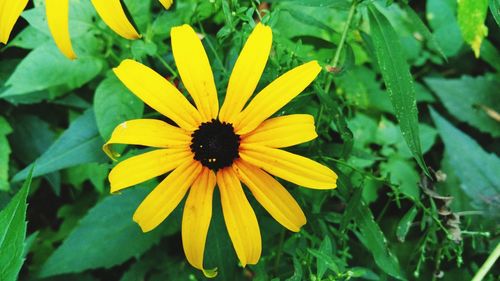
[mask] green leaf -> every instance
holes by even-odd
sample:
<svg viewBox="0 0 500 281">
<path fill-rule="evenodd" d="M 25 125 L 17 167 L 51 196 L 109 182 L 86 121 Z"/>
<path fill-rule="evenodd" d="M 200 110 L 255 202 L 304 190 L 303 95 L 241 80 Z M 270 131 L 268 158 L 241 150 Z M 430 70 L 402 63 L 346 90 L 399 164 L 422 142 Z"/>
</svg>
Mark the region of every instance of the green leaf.
<svg viewBox="0 0 500 281">
<path fill-rule="evenodd" d="M 283 3 L 287 3 L 304 6 L 319 7 L 328 7 L 338 9 L 349 9 L 350 5 L 348 1 L 342 0 L 273 0 L 268 2 Z"/>
<path fill-rule="evenodd" d="M 405 10 L 407 14 L 413 25 L 417 30 L 427 41 L 430 48 L 434 50 L 445 60 L 447 60 L 447 58 L 438 42 L 435 37 L 430 31 L 417 14 L 409 5 L 404 5 Z"/>
<path fill-rule="evenodd" d="M 480 131 L 488 133 L 495 137 L 500 136 L 500 127 L 497 120 L 491 116 L 491 112 L 500 112 L 500 101 L 498 98 L 498 90 L 500 87 L 500 83 L 498 79 L 495 75 L 488 75 L 473 78 L 469 76 L 464 76 L 458 79 L 430 78 L 425 79 L 426 84 L 435 92 L 447 110 L 459 120 L 467 123 L 479 129 Z"/>
<path fill-rule="evenodd" d="M 498 177 L 498 171 L 500 171 L 500 159 L 494 154 L 487 153 L 476 141 L 456 128 L 431 108 L 431 115 L 442 139 L 445 145 L 445 153 L 450 165 L 460 180 L 461 184 L 458 187 L 462 189 L 475 203 L 479 207 L 483 207 L 493 204 L 497 212 L 500 205 L 498 201 L 492 200 L 497 197 L 500 191 L 500 177 Z"/>
<path fill-rule="evenodd" d="M 10 154 L 11 150 L 7 136 L 9 134 L 12 132 L 12 129 L 7 121 L 4 117 L 0 116 L 0 190 L 6 191 L 10 189 L 8 181 L 9 159 Z"/>
<path fill-rule="evenodd" d="M 102 162 L 106 160 L 105 154 L 103 153 L 101 148 L 103 144 L 101 137 L 99 136 L 95 122 L 94 113 L 92 110 L 88 110 L 71 124 L 69 128 L 38 158 L 36 167 L 33 172 L 34 177 L 42 175 L 80 164 L 94 162 Z M 19 181 L 25 179 L 31 166 L 31 165 L 18 173 L 13 177 L 12 181 Z"/>
<path fill-rule="evenodd" d="M 31 182 L 31 171 L 19 192 L 15 195 L 6 207 L 0 211 L 0 254 L 0 280 L 5 281 L 16 281 L 24 260 L 24 243 L 26 236 L 26 219 L 27 199 Z"/>
<path fill-rule="evenodd" d="M 7 99 L 12 102 L 16 103 L 26 95 L 47 90 L 49 97 L 60 95 L 80 87 L 98 75 L 103 66 L 101 60 L 90 57 L 82 57 L 72 61 L 63 56 L 57 48 L 51 41 L 38 47 L 29 53 L 21 62 L 4 85 L 9 87 L 0 94 L 0 98 Z"/>
<path fill-rule="evenodd" d="M 489 7 L 492 15 L 496 22 L 499 28 L 500 26 L 500 1 L 496 0 L 490 0 L 489 3 Z"/>
<path fill-rule="evenodd" d="M 107 140 L 116 126 L 125 121 L 142 117 L 144 106 L 143 102 L 134 95 L 124 86 L 122 82 L 117 79 L 115 75 L 111 75 L 101 82 L 97 88 L 94 98 L 94 110 L 98 129 L 100 134 L 104 140 Z"/>
<path fill-rule="evenodd" d="M 414 205 L 403 217 L 397 225 L 396 234 L 397 237 L 400 242 L 404 242 L 407 234 L 415 218 L 418 213 L 418 210 Z"/>
<path fill-rule="evenodd" d="M 378 267 L 388 274 L 400 280 L 406 280 L 401 271 L 398 260 L 391 252 L 387 245 L 387 241 L 383 233 L 378 225 L 375 221 L 371 211 L 363 202 L 355 207 L 355 219 L 360 231 L 356 235 L 363 244 L 371 253 Z"/>
<path fill-rule="evenodd" d="M 428 0 L 426 7 L 426 16 L 430 25 L 434 32 L 434 35 L 439 44 L 442 48 L 444 53 L 449 57 L 456 55 L 460 50 L 463 44 L 463 41 L 456 17 L 456 0 Z"/>
<path fill-rule="evenodd" d="M 416 103 L 415 91 L 413 83 L 413 79 L 410 73 L 409 68 L 399 42 L 398 36 L 389 22 L 372 4 L 369 8 L 370 27 L 378 63 L 397 117 L 403 137 L 417 162 L 423 171 L 429 176 L 429 172 L 423 158 L 421 150 L 420 138 L 418 128 L 418 111 Z"/>
<path fill-rule="evenodd" d="M 81 219 L 77 227 L 70 233 L 61 246 L 57 248 L 42 267 L 39 276 L 45 277 L 67 273 L 78 273 L 88 269 L 101 268 L 108 268 L 122 263 L 133 257 L 137 257 L 141 255 L 154 245 L 158 243 L 161 237 L 178 232 L 180 228 L 181 208 L 177 208 L 158 228 L 151 232 L 143 233 L 136 223 L 131 220 L 134 212 L 149 190 L 143 186 L 136 186 L 135 188 L 125 191 L 121 194 L 107 197 L 90 210 L 86 216 Z"/>
<path fill-rule="evenodd" d="M 459 0 L 458 3 L 458 13 L 457 17 L 459 26 L 461 30 L 462 35 L 464 39 L 471 47 L 475 54 L 476 58 L 479 57 L 480 53 L 481 44 L 488 31 L 487 27 L 484 24 L 488 8 L 488 0 Z"/>
<path fill-rule="evenodd" d="M 8 47 L 13 46 L 22 48 L 27 49 L 34 49 L 39 46 L 50 40 L 50 37 L 31 26 L 27 26 L 24 30 L 17 35 L 9 44 Z"/>
<path fill-rule="evenodd" d="M 386 163 L 382 163 L 380 167 L 382 175 L 389 177 L 391 183 L 398 186 L 400 192 L 418 202 L 420 195 L 420 190 L 418 186 L 418 183 L 420 179 L 419 175 L 416 171 L 413 163 L 406 160 L 395 157 L 391 157 Z"/>
<path fill-rule="evenodd" d="M 481 45 L 481 50 L 480 55 L 481 59 L 485 61 L 491 65 L 498 72 L 500 72 L 500 53 L 497 49 L 491 42 L 486 39 L 485 39 Z"/>
</svg>

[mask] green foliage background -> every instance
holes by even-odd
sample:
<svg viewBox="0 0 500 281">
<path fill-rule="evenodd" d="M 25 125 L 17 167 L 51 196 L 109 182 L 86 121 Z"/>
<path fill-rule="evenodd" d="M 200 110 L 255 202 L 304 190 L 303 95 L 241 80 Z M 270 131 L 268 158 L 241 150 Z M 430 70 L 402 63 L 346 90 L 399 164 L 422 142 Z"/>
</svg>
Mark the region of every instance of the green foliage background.
<svg viewBox="0 0 500 281">
<path fill-rule="evenodd" d="M 308 224 L 298 233 L 287 232 L 251 199 L 259 220 L 263 241 L 263 254 L 257 266 L 239 267 L 222 219 L 218 194 L 214 196 L 214 215 L 210 229 L 205 257 L 207 268 L 219 267 L 218 280 L 470 280 L 499 242 L 500 170 L 499 150 L 500 108 L 499 1 L 439 0 L 415 1 L 295 0 L 258 1 L 214 0 L 207 1 L 177 0 L 168 12 L 153 0 L 124 0 L 129 16 L 144 37 L 135 41 L 128 41 L 111 32 L 97 16 L 89 0 L 70 0 L 70 28 L 78 59 L 72 62 L 61 55 L 50 36 L 45 18 L 43 2 L 39 0 L 30 5 L 16 26 L 12 41 L 0 51 L 0 280 L 15 280 L 19 271 L 19 280 L 204 280 L 203 274 L 187 265 L 181 246 L 180 225 L 183 204 L 156 230 L 144 235 L 131 218 L 137 205 L 155 185 L 155 179 L 111 197 L 106 175 L 114 164 L 104 156 L 101 147 L 116 125 L 126 120 L 143 117 L 161 118 L 125 88 L 110 71 L 123 59 L 132 58 L 143 62 L 175 83 L 179 82 L 169 42 L 170 27 L 189 23 L 204 36 L 203 43 L 211 61 L 219 94 L 222 101 L 232 67 L 257 19 L 273 28 L 273 45 L 271 56 L 258 88 L 262 87 L 293 67 L 310 60 L 318 60 L 325 69 L 311 86 L 278 114 L 307 113 L 315 116 L 319 138 L 291 150 L 326 164 L 339 174 L 338 190 L 313 192 L 284 182 L 307 214 Z M 500 273 L 497 266 L 485 278 L 492 281 Z M 128 148 L 124 157 L 140 153 L 138 149 Z"/>
</svg>

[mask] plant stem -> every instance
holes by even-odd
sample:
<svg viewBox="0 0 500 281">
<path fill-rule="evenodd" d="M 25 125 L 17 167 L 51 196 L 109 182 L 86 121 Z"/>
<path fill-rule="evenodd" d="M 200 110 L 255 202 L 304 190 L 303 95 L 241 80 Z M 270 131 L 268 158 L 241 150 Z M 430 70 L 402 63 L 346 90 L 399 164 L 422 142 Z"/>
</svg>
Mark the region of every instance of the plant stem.
<svg viewBox="0 0 500 281">
<path fill-rule="evenodd" d="M 178 75 L 176 71 L 167 63 L 167 61 L 162 58 L 161 55 L 157 54 L 155 56 L 170 73 L 171 71 L 172 76 L 172 80 L 176 78 Z"/>
<path fill-rule="evenodd" d="M 500 243 L 498 243 L 494 250 L 489 256 L 487 259 L 473 278 L 472 281 L 478 281 L 483 280 L 483 279 L 489 271 L 499 257 L 500 255 Z"/>
<path fill-rule="evenodd" d="M 347 34 L 348 31 L 355 13 L 358 2 L 357 0 L 354 0 L 351 7 L 349 11 L 348 17 L 345 25 L 344 28 L 339 45 L 337 49 L 332 62 L 332 66 L 335 68 L 338 64 L 339 58 L 340 60 L 340 55 L 346 40 Z"/>
</svg>

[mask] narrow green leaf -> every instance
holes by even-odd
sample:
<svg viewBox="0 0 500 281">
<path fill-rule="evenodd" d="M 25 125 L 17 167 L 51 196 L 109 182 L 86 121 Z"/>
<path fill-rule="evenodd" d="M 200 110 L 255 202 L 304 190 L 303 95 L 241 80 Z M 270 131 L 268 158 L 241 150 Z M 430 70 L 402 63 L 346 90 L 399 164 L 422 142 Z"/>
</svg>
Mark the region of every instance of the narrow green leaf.
<svg viewBox="0 0 500 281">
<path fill-rule="evenodd" d="M 445 60 L 447 60 L 447 58 L 438 42 L 435 37 L 413 9 L 408 5 L 404 5 L 404 8 L 409 18 L 414 26 L 421 35 L 427 40 L 429 47 L 435 51 Z"/>
<path fill-rule="evenodd" d="M 406 279 L 400 269 L 398 259 L 393 255 L 388 247 L 386 238 L 378 225 L 375 221 L 371 211 L 364 203 L 360 203 L 355 209 L 356 214 L 355 219 L 360 231 L 356 234 L 358 238 L 371 253 L 378 267 L 388 274 L 400 280 L 406 280 Z"/>
<path fill-rule="evenodd" d="M 12 199 L 4 209 L 0 211 L 0 280 L 5 281 L 16 281 L 24 260 L 24 243 L 26 236 L 26 215 L 27 203 L 26 203 L 31 183 L 31 170 L 25 182 L 20 190 Z"/>
<path fill-rule="evenodd" d="M 491 65 L 498 72 L 500 72 L 500 53 L 496 47 L 491 42 L 486 39 L 485 39 L 481 45 L 481 50 L 480 55 L 481 59 L 485 61 Z"/>
<path fill-rule="evenodd" d="M 488 8 L 488 0 L 459 0 L 458 3 L 458 13 L 457 17 L 459 26 L 461 30 L 462 36 L 466 42 L 470 45 L 475 54 L 476 58 L 479 57 L 481 44 L 488 31 L 487 27 L 484 24 Z"/>
<path fill-rule="evenodd" d="M 115 75 L 111 75 L 100 83 L 96 90 L 94 98 L 94 109 L 97 126 L 100 134 L 104 140 L 107 140 L 116 126 L 125 121 L 142 117 L 144 106 L 144 104 L 134 95 L 117 79 Z"/>
<path fill-rule="evenodd" d="M 418 125 L 418 111 L 416 103 L 415 91 L 412 77 L 397 35 L 392 26 L 382 13 L 379 12 L 375 6 L 370 5 L 368 9 L 369 13 L 370 25 L 372 38 L 379 67 L 386 85 L 396 116 L 399 122 L 401 131 L 406 142 L 415 159 L 423 171 L 428 175 L 430 175 L 422 155 Z"/>
<path fill-rule="evenodd" d="M 6 191 L 10 189 L 8 181 L 9 157 L 11 152 L 11 148 L 8 140 L 6 136 L 12 132 L 12 129 L 7 121 L 4 117 L 0 116 L 0 190 Z"/>
<path fill-rule="evenodd" d="M 498 90 L 500 87 L 500 82 L 495 74 L 475 77 L 465 76 L 458 79 L 430 78 L 425 79 L 426 84 L 435 92 L 447 110 L 455 117 L 459 120 L 467 123 L 477 128 L 481 131 L 490 134 L 494 137 L 500 136 L 500 127 L 497 120 L 493 117 L 491 112 L 500 112 L 500 101 L 498 98 Z"/>
<path fill-rule="evenodd" d="M 148 192 L 148 189 L 143 186 L 137 186 L 118 195 L 113 195 L 106 198 L 93 207 L 64 241 L 62 245 L 53 253 L 42 267 L 39 276 L 45 277 L 67 273 L 78 273 L 88 269 L 99 268 L 108 268 L 122 263 L 133 257 L 139 256 L 158 243 L 161 237 L 178 232 L 180 228 L 181 208 L 177 208 L 156 230 L 144 234 L 136 223 L 132 221 L 133 213 Z"/>
<path fill-rule="evenodd" d="M 498 171 L 500 171 L 500 159 L 494 154 L 488 153 L 473 139 L 456 128 L 431 108 L 431 115 L 442 139 L 445 145 L 445 153 L 450 165 L 459 179 L 461 184 L 457 186 L 462 189 L 474 202 L 477 207 L 484 208 L 493 205 L 492 213 L 497 214 L 500 207 L 500 202 L 493 200 L 500 192 L 500 177 L 498 177 Z"/>
<path fill-rule="evenodd" d="M 500 1 L 498 0 L 490 0 L 489 3 L 489 7 L 492 15 L 496 22 L 499 28 L 500 26 Z"/>
<path fill-rule="evenodd" d="M 106 158 L 101 149 L 103 142 L 97 131 L 94 114 L 93 110 L 87 110 L 84 114 L 74 121 L 66 131 L 38 158 L 36 167 L 33 173 L 34 177 L 42 175 L 66 168 L 85 163 L 106 161 Z M 19 181 L 25 179 L 32 164 L 31 165 L 18 173 L 13 177 L 12 181 Z"/>
<path fill-rule="evenodd" d="M 417 208 L 414 205 L 403 217 L 398 224 L 396 231 L 396 235 L 398 239 L 400 242 L 404 242 L 407 234 L 418 212 Z"/>
</svg>

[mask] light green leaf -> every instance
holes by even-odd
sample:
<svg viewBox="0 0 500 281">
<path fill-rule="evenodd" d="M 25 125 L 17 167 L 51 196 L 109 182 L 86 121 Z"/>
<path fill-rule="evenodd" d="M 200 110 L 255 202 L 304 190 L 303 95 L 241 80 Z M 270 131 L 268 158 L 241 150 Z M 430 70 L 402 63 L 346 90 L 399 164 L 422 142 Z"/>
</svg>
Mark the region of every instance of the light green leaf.
<svg viewBox="0 0 500 281">
<path fill-rule="evenodd" d="M 370 209 L 363 203 L 361 203 L 354 208 L 355 214 L 355 219 L 360 231 L 356 233 L 356 236 L 371 253 L 378 267 L 388 274 L 400 280 L 406 280 L 401 271 L 398 260 L 391 252 L 387 245 L 387 241 L 385 236 L 376 222 Z"/>
<path fill-rule="evenodd" d="M 27 26 L 24 30 L 17 35 L 9 44 L 8 46 L 14 46 L 26 49 L 33 49 L 41 45 L 50 40 L 50 37 L 31 26 Z"/>
<path fill-rule="evenodd" d="M 122 263 L 133 257 L 137 257 L 141 255 L 158 242 L 163 236 L 172 234 L 180 230 L 181 208 L 177 208 L 156 230 L 144 234 L 136 223 L 132 221 L 133 213 L 148 192 L 148 188 L 141 185 L 120 194 L 107 197 L 90 210 L 86 216 L 81 219 L 78 225 L 69 235 L 58 249 L 53 253 L 42 267 L 39 276 L 45 277 L 67 273 L 78 273 L 88 269 L 101 268 L 108 268 Z"/>
<path fill-rule="evenodd" d="M 464 76 L 458 79 L 430 78 L 425 79 L 426 84 L 436 93 L 448 111 L 452 114 L 459 120 L 467 123 L 479 129 L 480 131 L 488 133 L 495 137 L 500 136 L 500 127 L 498 121 L 491 116 L 491 112 L 500 112 L 500 101 L 498 98 L 498 90 L 500 87 L 500 82 L 497 76 L 493 75 L 487 75 L 473 78 L 469 76 Z"/>
<path fill-rule="evenodd" d="M 15 195 L 6 207 L 0 211 L 0 280 L 5 281 L 15 281 L 24 261 L 24 243 L 26 235 L 26 213 L 27 205 L 26 203 L 31 183 L 31 171 L 19 192 Z"/>
<path fill-rule="evenodd" d="M 116 126 L 125 121 L 142 117 L 144 106 L 143 102 L 134 95 L 124 86 L 122 82 L 117 79 L 115 75 L 111 75 L 101 82 L 97 88 L 94 98 L 94 110 L 98 129 L 100 134 L 104 140 L 107 140 Z"/>
<path fill-rule="evenodd" d="M 418 128 L 418 111 L 416 103 L 415 91 L 413 83 L 413 79 L 410 73 L 409 68 L 399 42 L 398 36 L 389 22 L 384 15 L 379 12 L 375 6 L 370 5 L 369 8 L 370 27 L 378 63 L 397 117 L 403 137 L 417 162 L 423 171 L 429 175 L 429 172 L 422 156 L 420 138 Z"/>
<path fill-rule="evenodd" d="M 459 0 L 458 3 L 458 13 L 457 17 L 459 26 L 461 30 L 462 35 L 464 39 L 471 47 L 477 59 L 479 57 L 480 53 L 481 44 L 488 31 L 487 27 L 484 24 L 486 18 L 488 7 L 488 0 Z"/>
<path fill-rule="evenodd" d="M 71 124 L 69 128 L 38 158 L 36 167 L 33 172 L 33 176 L 35 177 L 80 164 L 94 162 L 103 162 L 107 159 L 101 148 L 103 144 L 101 137 L 99 136 L 95 122 L 94 111 L 88 110 Z M 19 181 L 25 179 L 32 164 L 30 166 L 21 171 L 14 176 L 12 181 Z"/>
<path fill-rule="evenodd" d="M 382 175 L 389 177 L 391 183 L 398 186 L 400 192 L 418 202 L 420 195 L 420 190 L 418 186 L 418 183 L 420 179 L 419 175 L 416 171 L 414 166 L 412 165 L 413 163 L 406 160 L 395 157 L 391 157 L 386 163 L 382 163 L 380 167 Z"/>
<path fill-rule="evenodd" d="M 496 0 L 490 0 L 489 3 L 489 7 L 492 15 L 496 22 L 499 28 L 500 26 L 500 1 Z"/>
<path fill-rule="evenodd" d="M 418 213 L 418 210 L 414 205 L 403 217 L 397 225 L 396 234 L 397 237 L 400 242 L 404 242 L 407 234 L 415 218 Z"/>
<path fill-rule="evenodd" d="M 24 98 L 21 96 L 45 90 L 49 91 L 49 98 L 51 95 L 61 95 L 73 89 L 78 88 L 92 79 L 100 72 L 103 66 L 101 60 L 90 57 L 83 57 L 72 61 L 63 56 L 56 46 L 51 42 L 47 42 L 30 52 L 21 62 L 5 84 L 8 88 L 0 94 L 0 98 L 7 99 L 12 102 Z"/>
<path fill-rule="evenodd" d="M 438 114 L 435 110 L 431 109 L 431 115 L 442 139 L 445 145 L 445 153 L 450 165 L 462 183 L 458 186 L 475 202 L 477 206 L 482 207 L 492 205 L 497 211 L 500 206 L 500 202 L 494 200 L 500 192 L 500 177 L 498 177 L 498 171 L 500 171 L 500 159 L 494 154 L 488 153 L 473 139 L 459 130 Z"/>
<path fill-rule="evenodd" d="M 456 17 L 456 0 L 428 0 L 426 7 L 426 16 L 430 26 L 433 29 L 435 38 L 443 50 L 444 54 L 451 57 L 457 54 L 460 50 L 463 44 L 463 41 Z"/>
<path fill-rule="evenodd" d="M 9 134 L 12 132 L 12 129 L 7 121 L 4 117 L 0 116 L 0 192 L 1 190 L 5 191 L 10 189 L 8 181 L 9 159 L 10 154 L 11 150 L 7 136 Z"/>
</svg>

